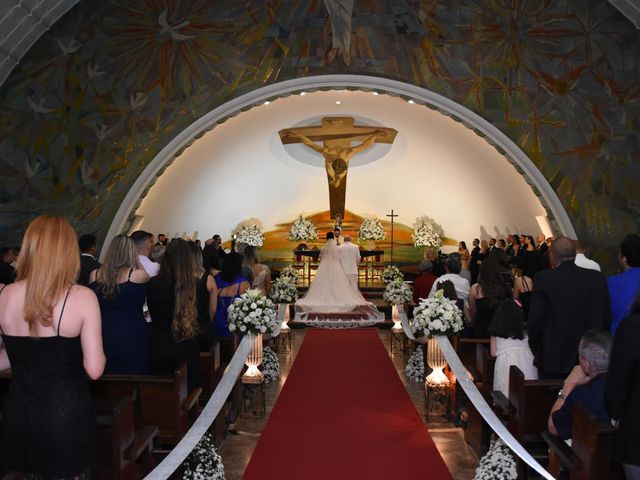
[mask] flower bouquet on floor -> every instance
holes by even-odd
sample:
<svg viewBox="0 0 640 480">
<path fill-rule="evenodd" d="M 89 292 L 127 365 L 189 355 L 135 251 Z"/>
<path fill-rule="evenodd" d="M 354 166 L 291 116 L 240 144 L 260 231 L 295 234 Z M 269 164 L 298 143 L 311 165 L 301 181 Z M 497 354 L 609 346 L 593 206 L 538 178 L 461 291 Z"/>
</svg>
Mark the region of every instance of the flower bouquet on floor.
<svg viewBox="0 0 640 480">
<path fill-rule="evenodd" d="M 413 226 L 414 230 L 412 237 L 415 247 L 430 247 L 438 250 L 442 245 L 444 233 L 442 227 L 433 220 L 427 216 L 423 216 L 417 218 Z"/>
<path fill-rule="evenodd" d="M 269 347 L 265 347 L 263 353 L 263 368 L 262 372 L 264 376 L 265 383 L 270 383 L 276 381 L 280 378 L 280 368 L 278 355 Z"/>
<path fill-rule="evenodd" d="M 314 224 L 308 219 L 304 218 L 301 216 L 295 220 L 291 226 L 289 236 L 289 240 L 295 241 L 314 240 L 318 240 L 318 235 Z"/>
<path fill-rule="evenodd" d="M 518 478 L 517 471 L 517 466 L 510 449 L 506 446 L 500 438 L 493 441 L 488 451 L 481 459 L 473 480 L 515 480 Z"/>
<path fill-rule="evenodd" d="M 382 280 L 385 285 L 397 280 L 403 281 L 404 277 L 400 270 L 395 266 L 392 265 L 385 268 L 382 274 Z"/>
<path fill-rule="evenodd" d="M 396 278 L 396 279 L 388 283 L 383 294 L 383 299 L 393 305 L 404 305 L 410 303 L 413 297 L 413 293 L 409 284 L 401 279 Z"/>
<path fill-rule="evenodd" d="M 407 379 L 413 382 L 422 383 L 425 377 L 424 350 L 423 346 L 419 345 L 409 358 L 405 370 L 405 372 Z"/>
<path fill-rule="evenodd" d="M 235 299 L 228 309 L 228 327 L 230 332 L 239 335 L 261 335 L 266 333 L 276 336 L 279 329 L 279 325 L 276 319 L 276 311 L 274 303 L 263 295 L 261 291 L 257 289 L 251 289 Z"/>
<path fill-rule="evenodd" d="M 262 224 L 257 218 L 251 218 L 238 224 L 232 231 L 232 235 L 235 235 L 236 240 L 236 244 L 243 243 L 257 247 L 262 247 L 264 242 L 264 236 L 262 233 Z"/>
<path fill-rule="evenodd" d="M 295 302 L 298 298 L 298 291 L 295 282 L 292 277 L 282 275 L 272 282 L 272 289 L 270 293 L 270 296 L 274 303 L 283 303 L 290 304 Z"/>
<path fill-rule="evenodd" d="M 211 435 L 207 433 L 201 439 L 189 455 L 182 464 L 182 480 L 198 480 L 202 479 L 225 480 L 224 466 L 221 457 L 216 450 Z"/>
<path fill-rule="evenodd" d="M 420 304 L 414 309 L 414 319 L 411 325 L 411 330 L 417 342 L 421 340 L 425 341 L 430 337 L 438 335 L 450 336 L 460 331 L 464 328 L 462 314 L 455 301 L 449 299 L 443 296 L 443 290 L 438 290 L 435 296 L 421 300 Z"/>
</svg>

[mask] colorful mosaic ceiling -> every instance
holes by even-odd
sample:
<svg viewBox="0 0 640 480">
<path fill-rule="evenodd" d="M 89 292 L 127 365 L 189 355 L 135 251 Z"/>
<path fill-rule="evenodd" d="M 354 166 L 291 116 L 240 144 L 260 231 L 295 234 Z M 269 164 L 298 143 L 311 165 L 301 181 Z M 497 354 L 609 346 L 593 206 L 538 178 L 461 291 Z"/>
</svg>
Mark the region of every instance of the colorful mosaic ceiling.
<svg viewBox="0 0 640 480">
<path fill-rule="evenodd" d="M 497 126 L 529 155 L 559 195 L 582 241 L 596 247 L 605 262 L 623 233 L 639 230 L 638 146 L 640 37 L 634 26 L 605 0 L 424 0 L 420 1 L 356 0 L 352 18 L 349 66 L 339 57 L 328 65 L 326 55 L 332 46 L 328 13 L 321 0 L 228 1 L 176 0 L 131 2 L 86 0 L 77 4 L 35 44 L 0 88 L 0 241 L 16 243 L 29 220 L 44 210 L 66 215 L 81 232 L 94 231 L 103 236 L 126 192 L 151 159 L 184 128 L 220 104 L 264 85 L 301 76 L 344 73 L 386 77 L 425 87 L 468 107 Z"/>
</svg>

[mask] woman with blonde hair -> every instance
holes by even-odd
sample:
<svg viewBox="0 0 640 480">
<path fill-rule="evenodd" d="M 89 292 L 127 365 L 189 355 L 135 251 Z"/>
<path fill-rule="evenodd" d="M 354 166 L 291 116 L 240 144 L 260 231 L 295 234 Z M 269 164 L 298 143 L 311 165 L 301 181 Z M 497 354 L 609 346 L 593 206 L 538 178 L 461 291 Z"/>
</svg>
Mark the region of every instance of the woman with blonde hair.
<svg viewBox="0 0 640 480">
<path fill-rule="evenodd" d="M 134 242 L 130 237 L 122 234 L 114 237 L 109 246 L 101 267 L 90 274 L 90 287 L 95 291 L 99 301 L 102 318 L 102 330 L 104 346 L 107 359 L 105 372 L 109 374 L 148 374 L 149 337 L 143 311 L 149 277 L 147 273 L 139 263 L 138 256 Z"/>
<path fill-rule="evenodd" d="M 18 476 L 44 478 L 93 478 L 96 459 L 96 418 L 86 376 L 95 379 L 101 376 L 105 363 L 101 334 L 100 310 L 96 297 L 90 289 L 75 284 L 80 268 L 80 256 L 76 234 L 69 223 L 61 217 L 43 215 L 34 219 L 26 231 L 18 261 L 16 282 L 0 291 L 0 332 L 3 342 L 0 354 L 0 369 L 12 368 L 12 376 L 2 418 L 2 466 Z"/>
<path fill-rule="evenodd" d="M 243 265 L 251 269 L 253 273 L 253 288 L 259 289 L 264 294 L 268 296 L 271 289 L 271 273 L 269 268 L 265 265 L 260 263 L 256 247 L 254 246 L 247 246 L 244 252 Z"/>
<path fill-rule="evenodd" d="M 201 266 L 197 265 L 190 247 L 185 240 L 178 238 L 170 242 L 162 259 L 158 275 L 150 280 L 147 295 L 147 302 L 150 314 L 153 320 L 149 362 L 151 374 L 170 374 L 183 363 L 187 364 L 188 387 L 190 391 L 199 384 L 199 357 L 197 287 Z"/>
</svg>

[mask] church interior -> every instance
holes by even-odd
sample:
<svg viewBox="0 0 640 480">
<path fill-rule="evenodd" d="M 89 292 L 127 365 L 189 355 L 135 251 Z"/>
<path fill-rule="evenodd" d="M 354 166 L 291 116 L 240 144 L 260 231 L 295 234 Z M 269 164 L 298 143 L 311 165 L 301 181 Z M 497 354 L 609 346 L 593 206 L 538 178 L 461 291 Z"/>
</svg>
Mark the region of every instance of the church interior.
<svg viewBox="0 0 640 480">
<path fill-rule="evenodd" d="M 0 371 L 0 478 L 199 479 L 431 478 L 436 479 L 640 479 L 640 417 L 634 409 L 640 395 L 640 188 L 636 179 L 640 171 L 640 2 L 620 0 L 215 0 L 0 0 Z"/>
</svg>

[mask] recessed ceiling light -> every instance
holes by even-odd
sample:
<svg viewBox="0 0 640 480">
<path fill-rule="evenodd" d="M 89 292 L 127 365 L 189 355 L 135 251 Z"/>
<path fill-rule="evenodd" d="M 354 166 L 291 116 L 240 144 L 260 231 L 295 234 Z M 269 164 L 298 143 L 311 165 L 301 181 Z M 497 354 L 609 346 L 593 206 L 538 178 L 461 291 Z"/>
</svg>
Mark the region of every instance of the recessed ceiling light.
<svg viewBox="0 0 640 480">
<path fill-rule="evenodd" d="M 268 105 L 272 102 L 269 101 L 266 101 L 265 100 L 264 105 Z"/>
<path fill-rule="evenodd" d="M 337 106 L 338 105 L 341 105 L 342 102 L 339 100 L 335 102 Z"/>
<path fill-rule="evenodd" d="M 415 104 L 415 101 L 413 100 L 409 100 L 408 103 L 411 104 Z"/>
<path fill-rule="evenodd" d="M 372 92 L 372 94 L 377 96 L 378 95 L 380 94 L 377 92 Z"/>
<path fill-rule="evenodd" d="M 300 93 L 300 96 L 302 96 L 306 95 L 306 91 L 305 93 L 304 91 Z"/>
</svg>

